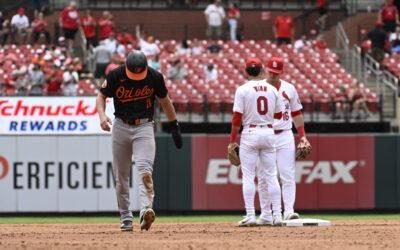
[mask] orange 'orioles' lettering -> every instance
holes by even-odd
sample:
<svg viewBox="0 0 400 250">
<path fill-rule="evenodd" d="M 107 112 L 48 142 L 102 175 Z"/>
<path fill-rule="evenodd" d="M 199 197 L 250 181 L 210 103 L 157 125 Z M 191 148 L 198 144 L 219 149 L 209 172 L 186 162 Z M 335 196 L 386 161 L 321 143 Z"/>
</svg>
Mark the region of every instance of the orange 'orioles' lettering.
<svg viewBox="0 0 400 250">
<path fill-rule="evenodd" d="M 137 100 L 148 98 L 152 96 L 154 92 L 154 89 L 150 87 L 146 86 L 142 87 L 144 88 L 134 90 L 133 88 L 131 89 L 127 89 L 123 86 L 120 86 L 116 91 L 116 96 L 119 100 L 121 102 L 128 102 L 132 101 Z"/>
</svg>

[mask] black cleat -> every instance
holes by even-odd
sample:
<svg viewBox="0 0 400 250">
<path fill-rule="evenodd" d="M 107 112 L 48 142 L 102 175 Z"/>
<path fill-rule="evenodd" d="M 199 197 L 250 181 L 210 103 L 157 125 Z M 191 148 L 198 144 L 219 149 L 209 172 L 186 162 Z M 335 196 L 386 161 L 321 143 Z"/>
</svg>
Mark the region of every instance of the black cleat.
<svg viewBox="0 0 400 250">
<path fill-rule="evenodd" d="M 121 231 L 133 231 L 133 227 L 132 222 L 131 220 L 126 220 L 122 222 L 120 227 L 121 229 Z"/>
</svg>

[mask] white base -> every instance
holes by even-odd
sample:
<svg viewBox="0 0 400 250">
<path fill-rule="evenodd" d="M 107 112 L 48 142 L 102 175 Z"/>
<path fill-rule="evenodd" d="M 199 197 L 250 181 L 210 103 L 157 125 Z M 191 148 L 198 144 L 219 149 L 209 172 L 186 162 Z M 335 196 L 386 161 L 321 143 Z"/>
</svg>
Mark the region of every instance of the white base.
<svg viewBox="0 0 400 250">
<path fill-rule="evenodd" d="M 331 226 L 331 222 L 326 220 L 314 219 L 300 218 L 302 219 L 288 220 L 283 221 L 283 225 L 285 226 L 292 227 L 298 227 L 311 226 L 326 227 Z"/>
</svg>

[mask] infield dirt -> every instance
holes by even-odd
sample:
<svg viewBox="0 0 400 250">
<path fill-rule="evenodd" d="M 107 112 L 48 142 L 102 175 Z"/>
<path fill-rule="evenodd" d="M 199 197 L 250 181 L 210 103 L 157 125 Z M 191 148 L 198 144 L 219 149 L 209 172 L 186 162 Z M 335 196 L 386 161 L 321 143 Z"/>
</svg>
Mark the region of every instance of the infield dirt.
<svg viewBox="0 0 400 250">
<path fill-rule="evenodd" d="M 278 227 L 263 227 L 239 228 L 233 223 L 155 223 L 150 231 L 140 231 L 139 225 L 135 223 L 133 232 L 120 232 L 118 224 L 26 224 L 10 225 L 6 224 L 0 225 L 0 249 L 400 249 L 400 221 L 380 221 L 333 221 L 331 227 L 306 227 L 300 228 Z"/>
</svg>

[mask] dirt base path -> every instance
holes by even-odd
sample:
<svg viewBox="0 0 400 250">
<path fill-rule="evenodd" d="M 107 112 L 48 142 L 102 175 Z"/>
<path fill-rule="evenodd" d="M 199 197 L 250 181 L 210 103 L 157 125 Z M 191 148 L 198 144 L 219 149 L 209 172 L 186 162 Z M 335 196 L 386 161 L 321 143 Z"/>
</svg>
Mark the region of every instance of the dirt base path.
<svg viewBox="0 0 400 250">
<path fill-rule="evenodd" d="M 151 230 L 147 232 L 141 232 L 138 225 L 134 224 L 134 232 L 119 232 L 119 224 L 49 224 L 9 225 L 0 225 L 0 249 L 264 249 L 268 248 L 283 249 L 400 249 L 400 222 L 394 221 L 354 221 L 350 222 L 340 221 L 335 221 L 331 227 L 325 228 L 312 227 L 294 228 L 283 227 L 279 228 L 271 227 L 237 228 L 234 223 L 184 223 L 176 224 L 168 223 L 154 224 Z"/>
</svg>

